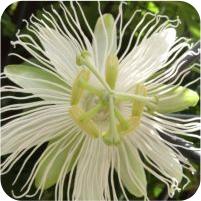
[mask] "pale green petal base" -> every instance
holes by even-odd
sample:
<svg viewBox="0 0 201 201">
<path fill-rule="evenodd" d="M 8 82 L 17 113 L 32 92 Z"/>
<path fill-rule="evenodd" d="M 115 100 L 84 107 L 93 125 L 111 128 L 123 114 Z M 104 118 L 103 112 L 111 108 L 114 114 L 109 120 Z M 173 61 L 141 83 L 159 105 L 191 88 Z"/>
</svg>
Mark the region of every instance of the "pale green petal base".
<svg viewBox="0 0 201 201">
<path fill-rule="evenodd" d="M 38 189 L 39 188 L 43 178 L 43 176 L 47 173 L 47 176 L 45 180 L 44 187 L 44 189 L 47 189 L 54 185 L 55 185 L 58 180 L 60 174 L 64 164 L 67 158 L 72 151 L 75 146 L 76 146 L 77 142 L 77 138 L 76 137 L 62 152 L 61 151 L 55 159 L 55 155 L 62 149 L 62 147 L 66 145 L 61 146 L 61 145 L 63 141 L 62 141 L 54 148 L 50 149 L 50 151 L 46 152 L 45 153 L 40 162 L 38 163 L 41 165 L 35 178 L 35 185 Z M 82 143 L 81 143 L 73 153 L 69 161 L 66 165 L 67 165 L 67 173 L 71 170 L 79 153 Z M 48 174 L 47 172 L 47 168 L 48 168 L 50 164 L 53 159 L 54 159 L 53 163 L 48 172 Z M 53 142 L 54 141 L 50 142 L 49 143 L 46 149 L 53 143 L 55 143 L 55 141 Z M 49 154 L 47 158 L 44 161 L 44 159 L 47 155 L 48 154 Z M 69 141 L 71 140 L 69 137 Z M 48 153 L 51 152 L 50 154 Z"/>
<path fill-rule="evenodd" d="M 66 94 L 66 91 L 60 87 L 55 85 L 56 84 L 64 87 L 65 88 L 69 89 L 69 85 L 68 85 L 63 81 L 51 73 L 47 71 L 40 69 L 40 68 L 29 65 L 21 64 L 12 64 L 14 65 L 10 65 L 6 66 L 4 72 L 7 77 L 16 84 L 25 89 L 29 89 L 30 93 L 38 94 L 42 94 L 44 93 L 48 94 L 47 90 L 54 90 L 60 92 L 65 92 Z M 52 98 L 48 97 L 47 99 L 48 101 Z M 41 98 L 45 99 L 44 96 L 40 95 L 42 96 Z"/>
<path fill-rule="evenodd" d="M 125 143 L 124 145 L 120 144 L 122 145 L 118 146 L 119 153 L 120 159 L 120 173 L 122 181 L 124 185 L 130 193 L 136 196 L 137 197 L 141 197 L 145 195 L 146 195 L 146 188 L 147 184 L 146 175 L 144 169 L 143 165 L 142 167 L 141 159 L 138 152 L 135 148 L 130 148 L 129 144 Z M 140 189 L 139 187 L 139 181 L 142 185 Z"/>
</svg>

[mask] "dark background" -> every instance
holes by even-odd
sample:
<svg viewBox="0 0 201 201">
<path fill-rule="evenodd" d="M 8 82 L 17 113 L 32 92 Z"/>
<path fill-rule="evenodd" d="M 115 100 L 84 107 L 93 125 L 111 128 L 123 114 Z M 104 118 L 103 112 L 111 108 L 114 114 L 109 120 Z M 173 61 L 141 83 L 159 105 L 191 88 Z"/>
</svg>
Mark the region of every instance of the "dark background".
<svg viewBox="0 0 201 201">
<path fill-rule="evenodd" d="M 57 2 L 53 2 L 43 1 L 39 2 L 27 1 L 19 1 L 9 6 L 2 15 L 1 22 L 2 29 L 1 30 L 1 54 L 2 64 L 1 62 L 2 71 L 4 66 L 9 64 L 20 63 L 21 61 L 14 57 L 8 57 L 8 53 L 14 51 L 10 44 L 10 41 L 15 40 L 15 32 L 19 29 L 25 32 L 25 23 L 22 22 L 22 19 L 29 19 L 30 15 L 33 13 L 40 18 L 43 8 L 50 11 L 50 6 L 53 4 L 55 9 L 59 9 Z M 127 6 L 124 6 L 124 22 L 128 21 L 134 10 L 139 9 L 143 11 L 151 11 L 151 12 L 169 16 L 171 19 L 175 19 L 178 15 L 182 23 L 177 29 L 177 36 L 184 36 L 192 39 L 192 43 L 198 41 L 200 37 L 200 29 L 199 25 L 200 21 L 197 11 L 189 4 L 182 2 L 153 2 L 127 2 Z M 24 170 L 21 179 L 14 187 L 10 186 L 19 168 L 22 163 L 23 159 L 16 164 L 9 174 L 2 176 L 2 185 L 6 193 L 11 196 L 11 189 L 15 190 L 16 194 L 19 194 L 19 189 L 26 179 L 29 174 L 31 166 L 33 166 L 35 160 L 37 160 L 38 155 L 42 152 L 43 148 L 40 149 L 32 159 L 32 160 Z M 200 183 L 199 168 L 199 161 L 190 155 L 189 156 L 194 166 L 198 171 L 193 177 L 190 172 L 186 172 L 187 176 L 191 179 L 191 183 L 187 186 L 185 190 L 182 190 L 180 194 L 176 193 L 173 200 L 182 200 L 186 199 L 194 194 Z M 165 200 L 170 199 L 167 195 L 167 191 L 165 185 L 149 174 L 147 174 L 148 182 L 148 194 L 150 199 L 161 200 L 159 199 Z M 82 7 L 92 28 L 94 27 L 98 16 L 97 7 L 97 2 L 81 2 Z M 116 16 L 118 12 L 118 2 L 101 2 L 102 13 L 109 12 Z M 54 186 L 45 192 L 42 198 L 43 200 L 54 199 Z M 199 115 L 200 109 L 198 105 L 183 112 L 181 112 L 190 115 Z M 135 18 L 125 33 L 127 37 L 140 19 Z M 199 76 L 199 73 L 193 71 L 189 77 L 185 81 L 186 83 L 195 79 Z M 190 87 L 199 93 L 200 89 L 199 82 Z M 17 52 L 28 57 L 27 53 L 22 48 L 18 48 Z M 123 195 L 119 194 L 119 200 L 124 200 Z M 132 195 L 129 195 L 130 200 L 135 199 Z M 69 1 L 64 3 L 69 7 Z M 199 142 L 194 141 L 197 146 L 199 146 Z M 37 197 L 32 199 L 37 201 Z M 22 198 L 22 200 L 27 200 L 27 198 Z M 4 101 L 2 104 L 7 105 Z M 119 188 L 117 183 L 116 186 Z"/>
</svg>

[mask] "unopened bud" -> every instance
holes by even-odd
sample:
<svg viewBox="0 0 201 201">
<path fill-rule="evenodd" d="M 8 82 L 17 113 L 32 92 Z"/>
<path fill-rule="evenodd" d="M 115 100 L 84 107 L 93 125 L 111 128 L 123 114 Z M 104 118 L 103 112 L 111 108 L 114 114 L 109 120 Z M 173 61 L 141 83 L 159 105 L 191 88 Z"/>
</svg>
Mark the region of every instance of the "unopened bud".
<svg viewBox="0 0 201 201">
<path fill-rule="evenodd" d="M 160 112 L 161 113 L 167 113 L 178 112 L 184 110 L 188 108 L 196 105 L 199 99 L 198 93 L 190 89 L 180 86 L 178 88 L 174 89 L 169 92 L 165 94 L 161 97 L 159 97 L 159 102 L 157 106 L 156 111 Z"/>
</svg>

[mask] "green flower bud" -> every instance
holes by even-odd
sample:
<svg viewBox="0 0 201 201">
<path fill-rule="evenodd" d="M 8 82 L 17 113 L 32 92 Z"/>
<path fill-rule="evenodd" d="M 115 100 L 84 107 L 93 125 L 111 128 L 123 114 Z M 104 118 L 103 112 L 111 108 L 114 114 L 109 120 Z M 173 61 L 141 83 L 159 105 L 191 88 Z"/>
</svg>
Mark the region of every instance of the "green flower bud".
<svg viewBox="0 0 201 201">
<path fill-rule="evenodd" d="M 156 111 L 162 113 L 167 113 L 178 112 L 186 109 L 193 106 L 197 106 L 196 105 L 199 99 L 199 95 L 194 91 L 190 89 L 180 86 L 175 89 L 174 89 L 160 97 L 159 98 L 159 102 L 156 108 Z"/>
</svg>

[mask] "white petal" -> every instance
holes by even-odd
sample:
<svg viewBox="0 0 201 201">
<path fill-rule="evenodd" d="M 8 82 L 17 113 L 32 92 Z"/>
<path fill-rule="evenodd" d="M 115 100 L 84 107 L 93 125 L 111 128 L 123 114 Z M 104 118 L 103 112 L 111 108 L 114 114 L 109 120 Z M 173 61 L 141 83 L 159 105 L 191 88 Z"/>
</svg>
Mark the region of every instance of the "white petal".
<svg viewBox="0 0 201 201">
<path fill-rule="evenodd" d="M 2 155 L 10 153 L 16 151 L 18 148 L 22 150 L 28 147 L 30 148 L 40 143 L 44 143 L 44 142 L 49 140 L 52 136 L 59 132 L 63 129 L 66 129 L 69 125 L 68 115 L 67 114 L 67 107 L 61 108 L 57 106 L 50 106 L 43 109 L 42 107 L 40 111 L 31 113 L 13 120 L 6 124 L 1 128 L 1 138 L 2 148 L 1 146 Z"/>
<path fill-rule="evenodd" d="M 100 140 L 96 140 L 89 138 L 87 138 L 88 142 L 86 143 L 77 165 L 77 167 L 75 179 L 74 191 L 73 193 L 75 200 L 104 200 L 104 191 L 107 187 L 108 180 L 109 166 L 110 168 L 108 157 L 107 146 Z"/>
<path fill-rule="evenodd" d="M 76 64 L 76 55 L 79 54 L 79 49 L 78 51 L 70 40 L 66 38 L 57 31 L 52 29 L 41 28 L 40 31 L 40 37 L 41 35 L 40 41 L 45 50 L 46 55 L 56 69 L 58 73 L 59 74 L 70 84 L 73 80 L 76 75 L 77 71 Z"/>
<path fill-rule="evenodd" d="M 182 166 L 176 156 L 175 152 L 174 152 L 158 138 L 155 138 L 155 142 L 150 142 L 150 146 L 152 146 L 152 149 L 147 150 L 147 155 L 151 158 L 153 162 L 159 166 L 161 170 L 164 170 L 171 177 L 176 179 L 178 183 L 180 183 L 182 179 L 183 175 Z M 165 161 L 163 160 L 160 159 L 165 159 Z"/>
<path fill-rule="evenodd" d="M 171 178 L 172 178 L 176 179 L 179 184 L 182 179 L 183 175 L 182 166 L 179 161 L 175 152 L 162 141 L 159 136 L 157 132 L 154 128 L 146 127 L 142 126 L 141 129 L 143 129 L 140 131 L 144 133 L 139 133 L 139 138 L 141 135 L 141 142 L 137 143 L 141 146 L 140 150 L 148 156 L 159 168 L 162 174 L 167 174 Z M 132 139 L 135 140 L 137 139 Z"/>
<path fill-rule="evenodd" d="M 104 69 L 105 62 L 106 58 L 110 53 L 114 53 L 116 50 L 117 44 L 117 40 L 116 25 L 115 25 L 113 16 L 110 14 L 104 14 L 101 19 L 101 16 L 97 21 L 94 32 L 95 38 L 95 40 L 93 40 L 93 45 L 94 51 L 96 51 L 96 47 L 97 45 L 97 49 L 98 63 L 97 64 L 99 69 Z"/>
<path fill-rule="evenodd" d="M 130 85 L 134 86 L 134 84 L 139 82 L 143 82 L 152 75 L 160 69 L 161 69 L 168 58 L 168 53 L 170 49 L 173 45 L 175 41 L 176 37 L 176 33 L 175 29 L 171 28 L 162 31 L 158 33 L 155 33 L 152 35 L 147 39 L 142 40 L 142 41 L 139 46 L 132 50 L 123 60 L 120 65 L 121 71 L 120 69 L 119 76 L 119 88 L 123 88 L 120 86 L 126 86 L 125 89 L 130 87 Z"/>
<path fill-rule="evenodd" d="M 62 99 L 67 99 L 67 94 L 69 94 L 69 89 L 70 89 L 69 85 L 48 71 L 29 65 L 21 64 L 20 65 L 14 64 L 15 65 L 10 65 L 6 66 L 4 72 L 8 78 L 18 85 L 23 88 L 30 93 L 37 95 L 41 98 L 45 100 L 54 100 L 54 101 Z"/>
<path fill-rule="evenodd" d="M 141 159 L 136 148 L 133 146 L 132 146 L 128 141 L 123 144 L 123 142 L 119 147 L 120 167 L 120 173 L 122 181 L 124 185 L 130 193 L 138 197 L 145 196 L 146 194 L 146 186 L 147 184 L 146 177 L 144 169 L 142 165 Z"/>
<path fill-rule="evenodd" d="M 56 138 L 58 139 L 50 141 L 44 152 L 44 154 L 39 160 L 40 167 L 38 167 L 38 169 L 37 173 L 35 177 L 35 186 L 38 187 L 44 182 L 44 189 L 48 189 L 49 188 L 58 182 L 59 176 L 61 174 L 63 166 L 65 165 L 67 174 L 70 171 L 76 160 L 83 142 L 79 142 L 80 134 L 81 133 L 77 134 L 77 131 L 70 129 L 68 131 L 63 133 L 60 138 Z M 53 146 L 53 143 L 59 143 L 57 144 Z M 44 178 L 45 173 L 46 174 L 46 178 Z"/>
</svg>

